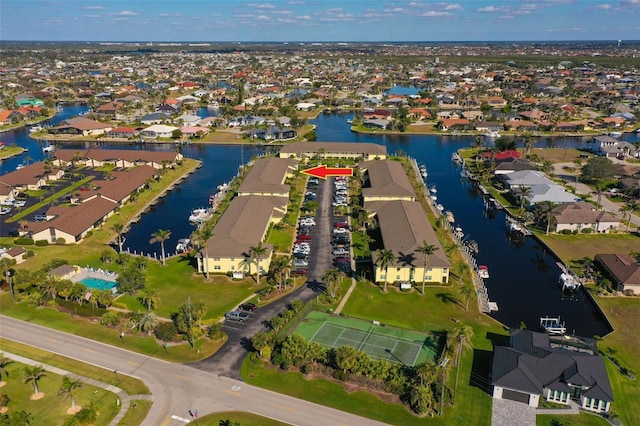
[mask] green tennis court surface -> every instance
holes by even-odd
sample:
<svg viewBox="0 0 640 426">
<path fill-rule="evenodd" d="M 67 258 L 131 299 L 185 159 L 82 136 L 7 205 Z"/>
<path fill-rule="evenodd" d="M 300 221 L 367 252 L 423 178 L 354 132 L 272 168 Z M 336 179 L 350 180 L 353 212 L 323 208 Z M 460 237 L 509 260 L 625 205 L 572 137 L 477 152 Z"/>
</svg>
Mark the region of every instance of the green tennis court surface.
<svg viewBox="0 0 640 426">
<path fill-rule="evenodd" d="M 383 359 L 393 362 L 398 362 L 411 366 L 422 363 L 428 359 L 435 359 L 437 351 L 437 342 L 434 336 L 409 330 L 393 328 L 351 318 L 346 318 L 318 312 L 311 312 L 301 323 L 295 331 L 310 341 L 316 342 L 327 347 L 351 346 L 366 353 L 374 359 Z"/>
</svg>

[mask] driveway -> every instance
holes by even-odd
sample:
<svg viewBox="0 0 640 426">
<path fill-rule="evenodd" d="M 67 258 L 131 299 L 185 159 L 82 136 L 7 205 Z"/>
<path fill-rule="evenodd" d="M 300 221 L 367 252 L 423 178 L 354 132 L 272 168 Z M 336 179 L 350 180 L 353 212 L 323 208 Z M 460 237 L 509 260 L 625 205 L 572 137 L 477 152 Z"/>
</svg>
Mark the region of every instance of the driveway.
<svg viewBox="0 0 640 426">
<path fill-rule="evenodd" d="M 523 403 L 504 399 L 498 399 L 492 398 L 492 415 L 491 426 L 536 426 L 536 408 L 535 408 Z"/>
<path fill-rule="evenodd" d="M 329 181 L 321 181 L 316 191 L 317 198 L 319 205 L 316 217 L 316 225 L 312 232 L 311 253 L 309 257 L 309 265 L 306 283 L 294 292 L 280 299 L 250 313 L 250 319 L 242 323 L 231 321 L 224 321 L 222 329 L 228 336 L 228 341 L 212 356 L 204 360 L 191 364 L 193 367 L 223 376 L 240 379 L 240 367 L 245 356 L 252 350 L 251 338 L 256 332 L 269 330 L 268 321 L 286 309 L 287 305 L 296 300 L 307 302 L 322 294 L 325 288 L 322 279 L 326 270 L 332 268 L 331 247 L 330 241 L 333 216 L 331 205 L 332 199 L 332 189 Z"/>
</svg>

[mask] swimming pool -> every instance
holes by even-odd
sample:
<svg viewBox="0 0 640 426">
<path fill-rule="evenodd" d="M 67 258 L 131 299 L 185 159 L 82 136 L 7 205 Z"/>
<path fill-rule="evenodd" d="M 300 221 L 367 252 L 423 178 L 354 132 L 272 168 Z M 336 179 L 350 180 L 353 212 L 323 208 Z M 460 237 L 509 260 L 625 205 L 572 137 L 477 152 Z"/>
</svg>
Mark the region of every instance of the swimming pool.
<svg viewBox="0 0 640 426">
<path fill-rule="evenodd" d="M 113 281 L 109 281 L 97 278 L 87 277 L 80 280 L 80 282 L 90 288 L 101 290 L 110 290 L 117 286 L 117 283 Z"/>
</svg>

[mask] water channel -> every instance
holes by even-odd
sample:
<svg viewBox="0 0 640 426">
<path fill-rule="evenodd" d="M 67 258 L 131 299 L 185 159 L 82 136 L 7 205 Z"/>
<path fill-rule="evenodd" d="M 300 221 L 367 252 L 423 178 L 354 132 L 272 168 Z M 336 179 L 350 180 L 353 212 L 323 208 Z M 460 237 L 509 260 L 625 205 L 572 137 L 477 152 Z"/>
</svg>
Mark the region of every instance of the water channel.
<svg viewBox="0 0 640 426">
<path fill-rule="evenodd" d="M 351 132 L 347 121 L 353 114 L 320 114 L 313 123 L 317 125 L 318 141 L 372 142 L 385 145 L 390 153 L 405 153 L 428 166 L 428 185 L 436 185 L 438 201 L 454 213 L 457 225 L 479 245 L 478 263 L 490 267 L 490 277 L 486 282 L 490 298 L 500 308 L 491 315 L 508 326 L 517 327 L 523 321 L 530 329 L 537 329 L 540 316 L 560 316 L 566 323 L 568 332 L 586 336 L 606 335 L 610 330 L 603 317 L 588 297 L 582 293 L 572 298 L 563 297 L 557 282 L 560 271 L 553 256 L 531 237 L 517 240 L 510 239 L 506 231 L 504 213 L 499 210 L 495 216 L 485 214 L 482 195 L 470 182 L 460 178 L 459 169 L 451 161 L 451 154 L 462 147 L 469 146 L 474 137 L 466 136 L 453 137 L 429 135 L 363 135 Z M 254 156 L 264 152 L 261 147 L 191 145 L 182 147 L 185 157 L 203 160 L 203 166 L 170 192 L 136 223 L 126 235 L 125 248 L 138 253 L 153 253 L 159 251 L 158 245 L 149 243 L 150 235 L 159 229 L 171 230 L 171 238 L 165 243 L 168 250 L 175 246 L 177 240 L 188 236 L 195 229 L 187 222 L 191 209 L 206 205 L 209 197 L 220 183 L 229 181 L 237 172 L 239 166 Z M 24 128 L 0 134 L 6 145 L 16 144 L 28 148 L 29 152 L 0 163 L 0 175 L 11 171 L 28 156 L 35 161 L 44 159 L 41 147 L 43 143 L 30 140 Z M 174 150 L 171 144 L 160 145 L 76 143 L 65 143 L 64 148 L 95 148 Z M 543 138 L 538 141 L 537 147 L 579 147 L 586 141 L 579 138 Z M 68 107 L 53 122 L 81 113 L 84 107 Z M 639 140 L 637 135 L 627 135 L 624 139 L 633 142 Z"/>
</svg>

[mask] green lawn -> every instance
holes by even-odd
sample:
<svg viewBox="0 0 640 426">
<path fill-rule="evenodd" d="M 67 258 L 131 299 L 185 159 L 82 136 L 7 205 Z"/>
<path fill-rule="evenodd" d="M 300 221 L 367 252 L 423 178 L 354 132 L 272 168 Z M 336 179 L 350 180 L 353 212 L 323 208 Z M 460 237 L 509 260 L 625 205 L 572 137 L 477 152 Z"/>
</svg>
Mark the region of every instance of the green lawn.
<svg viewBox="0 0 640 426">
<path fill-rule="evenodd" d="M 72 372 L 119 387 L 129 395 L 146 394 L 150 393 L 148 387 L 140 380 L 133 377 L 122 374 L 115 377 L 112 372 L 96 366 L 70 359 L 60 355 L 9 340 L 0 337 L 0 352 L 5 351 L 13 353 L 18 355 Z"/>
<path fill-rule="evenodd" d="M 70 416 L 65 411 L 71 407 L 70 399 L 63 401 L 62 397 L 55 396 L 62 382 L 62 377 L 49 372 L 38 381 L 39 391 L 45 395 L 40 400 L 31 400 L 30 397 L 35 393 L 31 383 L 23 383 L 25 365 L 13 362 L 6 367 L 8 375 L 3 377 L 7 384 L 0 391 L 9 396 L 10 400 L 8 407 L 10 411 L 16 411 L 25 410 L 33 415 L 33 425 L 56 426 L 63 424 L 65 419 Z M 95 426 L 108 425 L 121 408 L 116 404 L 117 396 L 110 392 L 89 385 L 85 384 L 75 392 L 75 404 L 84 407 L 94 407 L 99 414 Z"/>
<path fill-rule="evenodd" d="M 609 424 L 605 419 L 599 416 L 582 412 L 578 415 L 536 415 L 536 426 L 604 426 Z M 558 422 L 560 423 L 554 423 L 554 421 Z"/>
<path fill-rule="evenodd" d="M 247 412 L 227 411 L 229 412 L 218 412 L 197 418 L 197 425 L 202 426 L 218 426 L 222 425 L 224 421 L 237 422 L 241 425 L 245 426 L 286 426 L 290 424 Z"/>
<path fill-rule="evenodd" d="M 203 276 L 195 274 L 194 269 L 188 256 L 180 256 L 168 260 L 167 265 L 163 267 L 160 262 L 149 262 L 146 272 L 147 288 L 159 290 L 159 304 L 155 311 L 161 317 L 170 318 L 172 313 L 177 311 L 180 306 L 185 303 L 189 295 L 192 300 L 204 302 L 207 307 L 207 314 L 205 318 L 212 319 L 221 318 L 225 313 L 247 297 L 254 293 L 258 288 L 253 279 L 247 278 L 241 281 L 234 281 L 226 276 L 212 275 L 207 283 Z M 124 303 L 131 311 L 143 311 L 147 309 L 137 297 L 125 295 L 118 298 L 117 302 Z"/>
<path fill-rule="evenodd" d="M 124 418 L 119 422 L 118 426 L 139 426 L 143 422 L 152 406 L 152 402 L 144 400 L 132 400 L 131 403 L 130 408 Z"/>
</svg>

